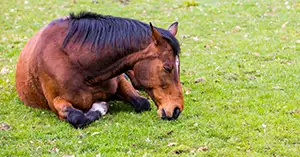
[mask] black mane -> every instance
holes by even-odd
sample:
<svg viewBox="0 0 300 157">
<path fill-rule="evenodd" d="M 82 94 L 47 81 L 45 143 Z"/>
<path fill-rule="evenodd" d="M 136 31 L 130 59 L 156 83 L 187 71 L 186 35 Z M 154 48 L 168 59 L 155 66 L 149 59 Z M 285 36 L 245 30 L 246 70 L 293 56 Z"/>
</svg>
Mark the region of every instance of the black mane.
<svg viewBox="0 0 300 157">
<path fill-rule="evenodd" d="M 81 12 L 78 14 L 70 13 L 68 20 L 70 21 L 70 24 L 68 32 L 64 40 L 62 47 L 66 47 L 69 42 L 80 43 L 81 45 L 86 44 L 91 44 L 91 51 L 94 51 L 98 53 L 103 49 L 110 47 L 114 49 L 110 50 L 117 53 L 125 53 L 136 52 L 146 47 L 151 39 L 151 30 L 149 25 L 144 23 L 137 20 L 130 19 L 118 17 L 100 15 L 95 13 L 87 12 Z M 180 51 L 180 47 L 177 39 L 166 30 L 160 28 L 156 28 L 172 47 L 174 55 L 178 55 Z"/>
</svg>

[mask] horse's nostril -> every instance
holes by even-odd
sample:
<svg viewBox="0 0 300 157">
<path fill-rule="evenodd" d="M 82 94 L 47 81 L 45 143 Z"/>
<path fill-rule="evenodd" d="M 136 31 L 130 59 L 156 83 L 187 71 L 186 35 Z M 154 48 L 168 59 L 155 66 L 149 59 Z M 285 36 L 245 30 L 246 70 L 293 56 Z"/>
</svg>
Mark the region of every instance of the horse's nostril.
<svg viewBox="0 0 300 157">
<path fill-rule="evenodd" d="M 174 118 L 172 117 L 168 117 L 165 110 L 163 108 L 162 110 L 162 117 L 160 117 L 164 120 L 172 120 Z"/>
<path fill-rule="evenodd" d="M 172 118 L 177 119 L 179 117 L 180 113 L 180 110 L 177 106 L 174 110 Z"/>
<path fill-rule="evenodd" d="M 167 116 L 166 112 L 163 108 L 161 111 L 162 113 L 161 114 L 161 118 L 165 120 L 174 120 L 178 118 L 180 114 L 181 113 L 179 108 L 177 107 L 176 107 L 173 112 L 172 118 L 171 116 Z"/>
<path fill-rule="evenodd" d="M 167 118 L 166 113 L 164 109 L 162 109 L 162 117 L 160 118 L 165 119 Z"/>
</svg>

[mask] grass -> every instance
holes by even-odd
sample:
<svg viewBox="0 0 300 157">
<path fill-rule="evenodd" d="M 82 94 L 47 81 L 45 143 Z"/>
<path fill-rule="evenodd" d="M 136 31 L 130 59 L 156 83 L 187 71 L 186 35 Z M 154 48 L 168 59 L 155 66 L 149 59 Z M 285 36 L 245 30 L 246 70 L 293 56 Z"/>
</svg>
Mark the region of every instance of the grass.
<svg viewBox="0 0 300 157">
<path fill-rule="evenodd" d="M 208 0 L 199 1 L 191 0 L 150 0 L 132 0 L 125 5 L 116 0 L 99 0 L 99 4 L 93 4 L 91 0 L 78 0 L 76 4 L 69 0 L 58 0 L 54 1 L 42 0 L 1 0 L 0 29 L 0 123 L 5 123 L 12 127 L 8 130 L 0 129 L 0 156 L 63 156 L 67 155 L 84 156 L 298 156 L 300 151 L 300 89 L 300 1 L 296 0 L 277 1 L 273 0 L 218 1 Z M 15 66 L 19 53 L 29 38 L 53 19 L 66 15 L 70 12 L 77 12 L 81 10 L 86 10 L 100 13 L 132 18 L 152 23 L 157 26 L 166 28 L 174 21 L 179 21 L 179 33 L 177 37 L 182 45 L 181 64 L 181 79 L 185 93 L 185 110 L 177 121 L 163 121 L 158 118 L 155 110 L 139 114 L 135 113 L 129 104 L 125 104 L 121 102 L 112 102 L 111 113 L 84 129 L 75 129 L 65 122 L 58 120 L 55 114 L 51 112 L 27 107 L 18 99 L 15 89 L 14 81 Z M 201 147 L 209 148 L 202 151 Z"/>
</svg>

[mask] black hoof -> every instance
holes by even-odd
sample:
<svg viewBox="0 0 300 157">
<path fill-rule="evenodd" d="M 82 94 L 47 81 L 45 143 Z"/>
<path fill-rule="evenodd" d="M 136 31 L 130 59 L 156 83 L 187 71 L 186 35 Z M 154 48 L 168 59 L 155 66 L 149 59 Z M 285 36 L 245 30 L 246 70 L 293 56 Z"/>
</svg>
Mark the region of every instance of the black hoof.
<svg viewBox="0 0 300 157">
<path fill-rule="evenodd" d="M 70 108 L 67 109 L 68 114 L 67 117 L 67 121 L 71 124 L 76 128 L 82 128 L 86 126 L 92 122 L 92 121 L 87 118 L 82 111 L 78 110 L 75 109 L 70 107 Z"/>
<path fill-rule="evenodd" d="M 151 110 L 151 107 L 149 102 L 146 98 L 140 97 L 135 97 L 131 102 L 131 103 L 135 109 L 135 111 L 139 113 L 140 112 Z"/>
<path fill-rule="evenodd" d="M 85 116 L 92 122 L 97 120 L 101 117 L 101 113 L 98 111 L 87 111 L 89 112 L 85 113 Z"/>
</svg>

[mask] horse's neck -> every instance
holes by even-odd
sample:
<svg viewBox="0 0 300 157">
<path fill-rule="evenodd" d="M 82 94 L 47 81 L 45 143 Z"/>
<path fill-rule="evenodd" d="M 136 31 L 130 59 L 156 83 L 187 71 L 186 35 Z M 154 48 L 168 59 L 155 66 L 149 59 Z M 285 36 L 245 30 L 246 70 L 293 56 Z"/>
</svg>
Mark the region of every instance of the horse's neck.
<svg viewBox="0 0 300 157">
<path fill-rule="evenodd" d="M 151 57 L 155 57 L 155 54 L 153 54 L 147 51 L 147 48 L 139 52 L 131 53 L 123 57 L 120 57 L 120 59 L 116 59 L 114 63 L 111 64 L 107 67 L 97 72 L 97 76 L 93 78 L 88 80 L 88 83 L 93 84 L 102 81 L 107 80 L 111 78 L 115 77 L 131 69 L 134 65 L 136 63 L 141 60 L 143 60 Z"/>
</svg>

